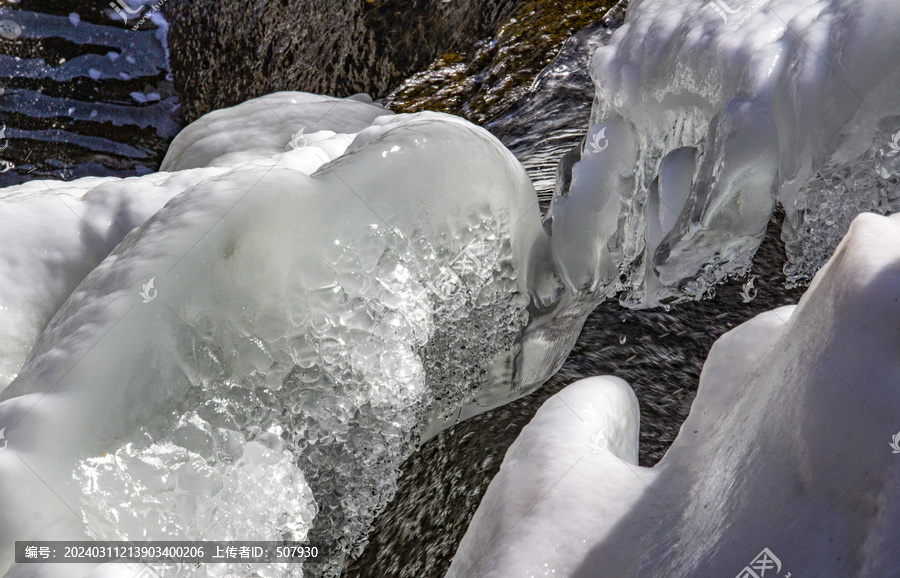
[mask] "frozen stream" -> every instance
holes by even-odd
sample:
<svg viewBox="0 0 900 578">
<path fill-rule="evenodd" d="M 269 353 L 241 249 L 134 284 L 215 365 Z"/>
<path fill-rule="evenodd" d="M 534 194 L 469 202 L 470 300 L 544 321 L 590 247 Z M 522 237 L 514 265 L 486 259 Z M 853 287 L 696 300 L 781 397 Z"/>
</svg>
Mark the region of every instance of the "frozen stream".
<svg viewBox="0 0 900 578">
<path fill-rule="evenodd" d="M 385 117 L 366 97 L 343 101 L 341 114 L 315 112 L 331 101 L 276 102 L 291 120 L 271 119 L 260 103 L 246 107 L 245 129 L 217 124 L 214 116 L 170 151 L 164 170 L 180 171 L 173 180 L 148 178 L 117 188 L 118 180 L 40 191 L 22 188 L 24 202 L 54 193 L 101 239 L 85 249 L 85 259 L 93 268 L 131 227 L 155 213 L 172 194 L 195 186 L 189 201 L 173 202 L 98 267 L 51 323 L 4 397 L 42 389 L 41 381 L 57 375 L 64 391 L 87 388 L 101 398 L 111 382 L 167 384 L 159 399 L 166 415 L 110 447 L 92 446 L 104 435 L 123 435 L 128 423 L 112 420 L 97 439 L 84 441 L 99 457 L 84 458 L 76 466 L 91 536 L 133 537 L 143 523 L 167 532 L 194 532 L 197 521 L 223 505 L 215 501 L 250 491 L 256 483 L 235 472 L 235 461 L 276 468 L 280 477 L 262 488 L 245 521 L 218 520 L 221 532 L 264 530 L 297 538 L 342 536 L 342 550 L 360 555 L 342 576 L 442 576 L 507 449 L 544 401 L 577 378 L 610 373 L 629 381 L 641 403 L 639 464 L 652 467 L 665 454 L 686 418 L 711 344 L 725 332 L 764 311 L 796 303 L 811 272 L 826 258 L 856 210 L 890 211 L 896 205 L 896 163 L 889 149 L 896 99 L 882 86 L 867 94 L 880 110 L 873 118 L 847 105 L 834 118 L 834 138 L 818 140 L 807 116 L 799 131 L 768 127 L 764 138 L 746 144 L 740 124 L 767 117 L 769 100 L 752 100 L 736 77 L 697 79 L 640 93 L 661 96 L 659 101 L 629 102 L 636 91 L 620 60 L 646 47 L 622 34 L 591 64 L 588 57 L 623 24 L 624 8 L 572 34 L 529 87 L 503 86 L 506 77 L 489 42 L 465 65 L 446 55 L 383 99 L 408 111 L 420 87 L 443 82 L 436 94 L 417 100 L 424 109 L 456 89 L 467 96 L 457 112 L 479 121 L 521 161 L 548 218 L 542 236 L 537 207 L 521 167 L 483 130 L 437 116 Z M 109 32 L 114 15 L 97 6 L 80 14 L 60 2 L 45 14 L 31 11 L 24 0 L 13 15 L 25 26 L 5 57 L 8 84 L 0 109 L 14 125 L 4 185 L 40 177 L 141 175 L 156 168 L 167 142 L 178 131 L 178 98 L 171 89 L 163 20 L 143 31 Z M 163 313 L 132 315 L 114 344 L 102 345 L 82 364 L 102 377 L 62 370 L 97 326 L 115 328 L 114 313 L 135 298 L 130 288 L 163 267 L 173 276 L 158 275 Z M 172 472 L 203 473 L 173 482 L 194 497 L 167 502 L 170 488 L 143 488 L 158 519 L 128 525 L 109 517 L 119 494 L 132 492 L 127 479 L 147 476 L 148 465 Z M 443 430 L 456 420 L 533 389 L 567 352 L 577 312 L 557 326 L 550 320 L 571 305 L 563 286 L 590 302 L 611 296 L 634 308 L 705 296 L 669 307 L 627 309 L 614 299 L 601 303 L 589 318 L 562 368 L 538 391 Z M 359 199 L 382 221 L 349 209 L 346 222 L 329 221 L 329 211 L 309 218 L 291 196 L 296 190 L 347 206 Z M 429 282 L 447 254 L 475 262 L 456 282 L 466 288 L 444 304 Z M 14 344 L 31 341 L 87 271 L 69 271 Z M 767 68 L 762 55 L 778 54 L 759 15 L 744 31 L 747 75 Z M 478 175 L 460 192 L 447 171 L 426 175 L 436 198 L 418 198 L 420 169 L 465 163 Z M 803 84 L 796 94 L 792 67 L 780 68 L 787 80 L 768 93 L 779 115 L 816 86 Z M 709 66 L 693 35 L 648 28 L 696 57 L 695 70 Z M 598 145 L 607 135 L 610 151 L 644 169 L 633 179 L 603 180 L 618 170 Z M 51 409 L 9 429 L 11 445 L 29 451 L 27 428 L 53 421 Z M 78 225 L 72 215 L 55 216 L 65 226 L 49 235 L 50 251 L 63 246 Z M 273 197 L 242 204 L 239 188 L 263 181 Z M 579 221 L 610 213 L 597 190 L 622 203 L 597 231 Z M 476 89 L 454 73 L 489 62 Z M 116 362 L 116 352 L 139 351 L 147 372 Z M 810 162 L 773 150 L 798 137 Z M 316 260 L 270 247 L 314 247 L 310 253 L 330 260 L 323 270 Z M 142 50 L 146 70 L 131 73 L 125 47 Z M 27 246 L 33 220 L 5 234 Z M 133 333 L 152 330 L 171 339 L 145 345 Z M 318 247 L 314 232 L 335 230 L 334 247 Z M 288 323 L 271 314 L 285 298 L 294 308 Z M 861 87 L 880 73 L 875 68 L 855 67 Z M 26 56 L 56 51 L 62 56 L 52 65 Z M 667 2 L 644 0 L 646 22 Z M 89 411 L 74 411 L 61 428 L 89 419 Z M 441 220 L 453 203 L 465 209 L 461 219 Z M 333 300 L 365 315 L 334 315 Z M 726 59 L 735 46 L 725 41 L 710 58 Z M 247 267 L 265 289 L 252 288 L 240 272 Z M 278 208 L 309 219 L 299 229 Z M 153 359 L 178 358 L 175 367 L 159 369 Z M 670 126 L 656 117 L 684 107 Z M 111 125 L 121 143 L 98 140 Z M 193 284 L 192 274 L 216 278 L 212 285 Z M 321 127 L 294 134 L 290 122 Z M 423 215 L 395 210 L 413 201 Z M 797 47 L 794 59 L 813 62 L 812 55 Z M 706 89 L 704 82 L 725 86 L 723 95 Z M 515 376 L 506 389 L 494 390 L 506 375 Z M 770 90 L 758 73 L 753 90 Z M 252 295 L 257 308 L 245 309 L 243 295 Z M 633 78 L 668 78 L 657 70 Z M 191 260 L 171 260 L 189 246 Z M 271 259 L 280 263 L 278 272 L 260 265 Z M 722 234 L 723 253 L 709 253 Z M 192 451 L 208 461 L 190 466 Z M 521 300 L 530 291 L 542 306 Z M 784 180 L 784 166 L 801 176 Z M 8 295 L 29 304 L 27 292 Z M 71 260 L 81 248 L 61 250 Z M 805 12 L 795 20 L 802 35 Z"/>
</svg>

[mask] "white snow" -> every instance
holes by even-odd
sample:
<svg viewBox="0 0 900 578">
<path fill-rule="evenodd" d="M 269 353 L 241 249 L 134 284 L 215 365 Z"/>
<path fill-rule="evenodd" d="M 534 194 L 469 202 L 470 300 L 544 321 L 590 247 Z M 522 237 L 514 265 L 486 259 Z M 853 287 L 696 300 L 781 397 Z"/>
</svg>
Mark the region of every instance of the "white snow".
<svg viewBox="0 0 900 578">
<path fill-rule="evenodd" d="M 491 484 L 454 558 L 449 577 L 552 576 L 615 578 L 626 576 L 755 576 L 741 573 L 766 548 L 779 562 L 762 576 L 850 576 L 878 578 L 897 574 L 896 536 L 900 528 L 900 462 L 890 446 L 900 424 L 900 218 L 865 214 L 856 218 L 833 258 L 819 271 L 799 304 L 764 313 L 719 338 L 705 364 L 690 415 L 664 459 L 652 468 L 636 467 L 633 446 L 639 419 L 628 387 L 612 377 L 579 381 L 548 400 L 509 450 L 500 471 Z M 606 445 L 594 432 L 605 431 Z"/>
<path fill-rule="evenodd" d="M 131 230 L 145 221 L 176 194 L 215 174 L 222 173 L 223 169 L 201 169 L 174 174 L 158 173 L 141 179 L 87 178 L 72 182 L 34 181 L 0 191 L 0 246 L 4 247 L 0 265 L 0 391 L 14 378 L 40 334 L 60 306 L 80 282 Z"/>
<path fill-rule="evenodd" d="M 188 126 L 171 143 L 161 166 L 161 171 L 177 171 L 189 168 L 216 166 L 233 166 L 249 160 L 270 161 L 288 150 L 307 155 L 316 155 L 317 168 L 323 162 L 340 156 L 358 132 L 367 127 L 378 117 L 393 114 L 382 107 L 353 100 L 296 92 L 280 92 L 249 100 L 234 107 L 210 112 Z M 294 135 L 301 131 L 307 136 L 320 131 L 330 131 L 335 140 L 345 144 L 341 147 L 335 142 L 316 143 L 320 151 L 292 149 L 289 145 Z"/>
<path fill-rule="evenodd" d="M 19 278 L 16 309 L 40 313 L 44 321 L 26 326 L 12 318 L 24 348 L 46 324 L 26 363 L 2 395 L 0 425 L 9 443 L 0 456 L 0 575 L 11 566 L 12 542 L 23 537 L 123 539 L 223 537 L 304 539 L 313 523 L 319 540 L 337 540 L 345 552 L 360 551 L 374 514 L 394 493 L 399 466 L 420 438 L 455 422 L 460 414 L 533 389 L 561 363 L 559 345 L 544 341 L 550 330 L 525 331 L 532 285 L 541 285 L 547 265 L 532 270 L 531 257 L 549 250 L 539 219 L 535 193 L 521 165 L 491 134 L 469 123 L 439 113 L 374 117 L 386 112 L 367 103 L 279 92 L 203 118 L 176 137 L 160 173 L 129 179 L 84 179 L 67 184 L 36 182 L 3 190 L 10 214 L 21 218 L 20 253 L 9 250 L 11 275 Z M 81 220 L 99 220 L 111 246 L 136 226 L 106 258 L 107 245 L 90 245 Z M 54 564 L 16 568 L 42 576 L 74 576 L 72 569 Z M 52 250 L 75 245 L 55 261 L 41 255 L 47 230 Z M 49 187 L 72 191 L 71 211 Z M 53 281 L 57 285 L 53 299 L 33 297 Z"/>
<path fill-rule="evenodd" d="M 232 116 L 243 119 L 227 128 L 221 113 L 213 113 L 186 128 L 172 145 L 185 156 L 164 166 L 162 172 L 135 178 L 85 178 L 69 182 L 38 180 L 0 190 L 0 246 L 4 246 L 0 268 L 0 304 L 0 391 L 14 378 L 43 329 L 74 288 L 131 230 L 140 225 L 174 196 L 241 163 L 255 161 L 270 165 L 283 155 L 286 165 L 309 175 L 326 162 L 340 156 L 355 136 L 323 132 L 307 146 L 295 150 L 285 146 L 292 131 L 329 125 L 354 133 L 367 126 L 376 115 L 391 114 L 379 107 L 303 93 L 277 93 L 262 99 L 255 99 L 232 108 Z M 326 103 L 326 108 L 307 105 L 311 103 Z"/>
<path fill-rule="evenodd" d="M 550 213 L 554 253 L 572 292 L 589 292 L 599 299 L 622 289 L 624 306 L 648 306 L 706 295 L 725 276 L 746 272 L 777 201 L 788 212 L 783 232 L 790 261 L 786 270 L 790 284 L 808 279 L 832 253 L 854 215 L 867 210 L 884 214 L 900 211 L 900 157 L 890 145 L 900 132 L 900 15 L 895 0 L 644 0 L 631 2 L 626 23 L 594 55 L 591 68 L 596 87 L 591 129 L 582 148 L 582 160 L 574 166 L 570 190 L 557 193 Z"/>
</svg>

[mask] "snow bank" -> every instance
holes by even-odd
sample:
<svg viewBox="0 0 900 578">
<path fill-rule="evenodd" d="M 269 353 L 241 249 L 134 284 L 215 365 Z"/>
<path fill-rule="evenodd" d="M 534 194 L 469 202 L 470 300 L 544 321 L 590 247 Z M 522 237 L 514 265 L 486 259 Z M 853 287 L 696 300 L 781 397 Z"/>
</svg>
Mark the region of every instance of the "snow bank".
<svg viewBox="0 0 900 578">
<path fill-rule="evenodd" d="M 0 350 L 0 391 L 15 377 L 43 329 L 74 288 L 133 229 L 143 223 L 171 198 L 228 168 L 253 161 L 267 167 L 277 162 L 308 174 L 343 153 L 355 135 L 377 117 L 391 113 L 381 108 L 350 100 L 287 91 L 248 101 L 229 110 L 213 112 L 190 125 L 175 138 L 159 173 L 136 178 L 84 178 L 68 182 L 40 180 L 0 190 L 0 246 L 4 247 L 0 263 Z"/>
<path fill-rule="evenodd" d="M 765 313 L 720 337 L 709 354 L 691 412 L 667 455 L 653 468 L 636 467 L 633 444 L 639 424 L 633 396 L 619 380 L 596 378 L 575 383 L 547 401 L 510 449 L 497 477 L 493 480 L 457 552 L 448 576 L 565 576 L 590 577 L 657 576 L 855 576 L 872 578 L 897 575 L 898 559 L 895 546 L 900 524 L 900 462 L 892 452 L 900 424 L 900 267 L 900 216 L 857 216 L 833 258 L 819 271 L 799 304 Z"/>
<path fill-rule="evenodd" d="M 367 127 L 378 117 L 393 114 L 380 106 L 359 101 L 299 92 L 277 92 L 261 98 L 252 99 L 233 107 L 210 112 L 192 123 L 178 134 L 171 144 L 161 165 L 160 171 L 179 171 L 190 168 L 218 166 L 232 167 L 250 161 L 273 162 L 288 150 L 290 159 L 300 170 L 314 165 L 309 175 L 321 164 L 342 155 L 358 132 Z"/>
<path fill-rule="evenodd" d="M 377 106 L 285 92 L 215 113 L 183 131 L 163 164 L 171 172 L 132 179 L 115 195 L 104 193 L 123 181 L 109 180 L 92 193 L 98 201 L 139 198 L 167 178 L 174 184 L 148 198 L 160 203 L 180 189 L 169 202 L 130 234 L 72 291 L 35 344 L 28 361 L 2 395 L 0 425 L 8 444 L 0 454 L 0 574 L 10 567 L 13 540 L 27 538 L 107 539 L 292 538 L 336 542 L 343 553 L 359 551 L 375 513 L 394 493 L 399 466 L 421 439 L 465 416 L 532 390 L 560 365 L 580 326 L 577 314 L 543 326 L 552 316 L 553 275 L 543 258 L 550 252 L 531 183 L 515 158 L 487 131 L 447 115 L 432 113 L 374 117 Z M 73 576 L 71 567 L 19 566 L 15 571 L 44 576 Z M 33 270 L 30 290 L 39 290 L 46 279 Z M 341 564 L 340 552 L 320 571 L 334 572 Z M 32 307 L 48 316 L 55 307 L 37 301 Z M 97 180 L 70 184 L 75 191 L 93 187 Z M 29 197 L 28 212 L 44 207 Z M 286 569 L 270 568 L 271 576 L 285 575 Z"/>
<path fill-rule="evenodd" d="M 22 366 L 35 342 L 53 315 L 80 282 L 131 230 L 145 221 L 174 195 L 223 170 L 205 169 L 173 174 L 160 173 L 138 178 L 86 178 L 71 182 L 37 181 L 0 190 L 0 246 L 4 247 L 0 261 L 0 390 L 10 383 Z"/>
<path fill-rule="evenodd" d="M 622 289 L 624 306 L 649 306 L 706 295 L 725 276 L 746 272 L 777 201 L 788 212 L 783 231 L 789 259 L 786 271 L 790 284 L 807 280 L 829 257 L 854 216 L 865 210 L 885 214 L 900 211 L 900 35 L 900 14 L 893 0 L 645 0 L 631 3 L 626 23 L 593 56 L 592 73 L 597 89 L 591 124 L 568 189 L 557 191 L 548 219 L 552 226 L 553 252 L 572 291 L 586 291 L 600 299 Z"/>
</svg>

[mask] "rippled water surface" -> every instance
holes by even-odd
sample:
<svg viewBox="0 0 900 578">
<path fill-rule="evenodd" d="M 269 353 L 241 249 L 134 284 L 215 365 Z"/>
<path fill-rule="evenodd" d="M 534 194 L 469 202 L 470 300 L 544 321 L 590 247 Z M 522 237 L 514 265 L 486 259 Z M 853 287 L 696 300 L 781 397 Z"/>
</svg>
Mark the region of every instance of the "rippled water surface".
<svg viewBox="0 0 900 578">
<path fill-rule="evenodd" d="M 499 138 L 522 162 L 532 179 L 542 202 L 549 203 L 555 182 L 556 165 L 565 153 L 580 142 L 586 133 L 594 91 L 588 68 L 591 54 L 600 44 L 605 43 L 624 18 L 624 2 L 609 10 L 613 3 L 608 0 L 567 1 L 560 2 L 524 2 L 495 37 L 478 40 L 474 49 L 466 53 L 449 53 L 437 59 L 425 70 L 411 77 L 380 101 L 394 112 L 440 111 L 458 115 L 484 126 Z"/>
<path fill-rule="evenodd" d="M 0 127 L 5 127 L 6 148 L 0 152 L 0 187 L 38 178 L 69 180 L 83 176 L 131 176 L 156 171 L 167 147 L 182 125 L 179 119 L 180 100 L 173 90 L 167 59 L 164 22 L 158 15 L 138 22 L 153 6 L 139 7 L 135 0 L 128 4 L 135 12 L 127 22 L 105 2 L 96 0 L 23 0 L 3 5 L 0 19 L 16 25 L 0 37 Z"/>
</svg>

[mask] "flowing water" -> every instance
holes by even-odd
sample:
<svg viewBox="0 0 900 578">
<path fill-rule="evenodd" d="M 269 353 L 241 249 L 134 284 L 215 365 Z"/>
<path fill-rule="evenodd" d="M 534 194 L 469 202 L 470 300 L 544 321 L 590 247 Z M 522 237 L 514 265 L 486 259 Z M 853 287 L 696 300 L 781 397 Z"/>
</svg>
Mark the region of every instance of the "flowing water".
<svg viewBox="0 0 900 578">
<path fill-rule="evenodd" d="M 624 2 L 611 9 L 609 0 L 591 0 L 582 2 L 526 2 L 493 38 L 480 39 L 469 53 L 449 53 L 435 60 L 428 69 L 412 76 L 379 101 L 396 112 L 414 112 L 431 110 L 459 115 L 485 127 L 500 139 L 521 161 L 532 179 L 544 209 L 549 202 L 555 185 L 556 168 L 561 158 L 582 140 L 587 129 L 594 91 L 588 67 L 590 56 L 621 24 L 624 17 Z"/>
<path fill-rule="evenodd" d="M 102 0 L 22 0 L 2 6 L 0 20 L 8 23 L 0 37 L 0 127 L 5 127 L 5 147 L 0 154 L 0 187 L 40 178 L 69 180 L 85 176 L 133 176 L 156 171 L 168 145 L 182 127 L 179 114 L 180 99 L 174 90 L 168 65 L 164 22 L 157 16 L 138 23 L 141 14 L 151 10 L 150 6 L 139 8 L 135 0 L 125 5 L 136 11 L 128 23 Z"/>
<path fill-rule="evenodd" d="M 803 288 L 787 290 L 782 269 L 786 259 L 780 236 L 783 214 L 779 211 L 770 222 L 765 241 L 756 255 L 750 275 L 754 276 L 753 291 L 743 289 L 747 279 L 729 280 L 708 300 L 683 304 L 668 310 L 628 310 L 612 299 L 598 307 L 588 319 L 578 341 L 562 369 L 535 393 L 462 423 L 429 441 L 405 463 L 396 498 L 379 516 L 364 554 L 343 573 L 347 578 L 443 576 L 488 485 L 500 466 L 506 451 L 543 402 L 575 380 L 596 375 L 616 375 L 631 383 L 641 403 L 640 465 L 651 466 L 662 458 L 689 412 L 703 363 L 714 341 L 724 333 L 760 313 L 798 301 Z M 512 107 L 484 124 L 516 154 L 533 180 L 542 206 L 545 210 L 554 190 L 558 164 L 573 146 L 578 146 L 586 133 L 594 91 L 587 67 L 592 49 L 604 42 L 624 17 L 624 3 L 613 8 L 602 21 L 588 25 L 570 37 L 553 59 Z"/>
</svg>

